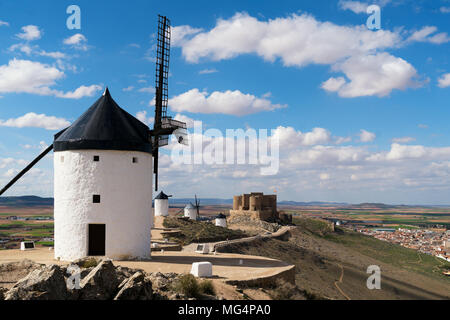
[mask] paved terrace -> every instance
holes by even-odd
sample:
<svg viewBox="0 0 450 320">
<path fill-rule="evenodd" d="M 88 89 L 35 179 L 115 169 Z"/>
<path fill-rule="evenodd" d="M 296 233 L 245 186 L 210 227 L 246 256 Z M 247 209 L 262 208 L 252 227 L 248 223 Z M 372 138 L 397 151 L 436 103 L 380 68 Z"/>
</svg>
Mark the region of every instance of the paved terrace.
<svg viewBox="0 0 450 320">
<path fill-rule="evenodd" d="M 281 261 L 264 257 L 234 254 L 219 253 L 206 255 L 189 252 L 183 252 L 165 251 L 164 253 L 158 252 L 153 252 L 151 260 L 147 261 L 112 261 L 116 265 L 142 269 L 147 272 L 161 272 L 190 273 L 192 262 L 208 261 L 213 264 L 213 277 L 228 281 L 244 281 L 274 278 L 278 276 L 286 277 L 286 274 L 293 275 L 293 270 L 294 266 Z M 54 252 L 45 248 L 38 248 L 28 251 L 22 251 L 17 249 L 0 251 L 0 264 L 28 259 L 39 263 L 64 265 L 70 263 L 61 261 L 54 260 L 53 256 Z"/>
</svg>

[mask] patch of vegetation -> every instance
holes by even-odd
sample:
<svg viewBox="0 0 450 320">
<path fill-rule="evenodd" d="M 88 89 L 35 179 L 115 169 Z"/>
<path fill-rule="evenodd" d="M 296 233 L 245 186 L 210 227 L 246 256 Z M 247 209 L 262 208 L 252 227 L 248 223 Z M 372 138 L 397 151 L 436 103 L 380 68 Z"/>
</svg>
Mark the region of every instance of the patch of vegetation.
<svg viewBox="0 0 450 320">
<path fill-rule="evenodd" d="M 211 295 L 215 296 L 216 294 L 214 286 L 211 280 L 203 280 L 205 281 L 201 281 L 199 285 L 200 292 L 201 292 L 204 294 Z"/>
<path fill-rule="evenodd" d="M 416 272 L 441 279 L 450 280 L 441 274 L 442 268 L 450 268 L 450 263 L 443 260 L 439 262 L 434 256 L 421 253 L 416 250 L 403 247 L 402 246 L 384 241 L 359 233 L 342 229 L 338 229 L 342 232 L 336 233 L 331 233 L 324 236 L 324 238 L 330 241 L 341 244 L 367 256 L 395 266 L 411 271 Z"/>
<path fill-rule="evenodd" d="M 323 236 L 329 233 L 334 232 L 330 223 L 324 220 L 311 218 L 300 217 L 296 216 L 297 217 L 293 217 L 293 224 L 294 224 L 311 233 L 316 235 Z"/>
<path fill-rule="evenodd" d="M 215 295 L 215 290 L 211 280 L 204 280 L 200 282 L 191 274 L 183 274 L 175 281 L 173 285 L 173 289 L 177 292 L 186 296 L 189 298 L 201 298 L 203 294 L 211 295 Z"/>
<path fill-rule="evenodd" d="M 275 300 L 318 300 L 322 298 L 306 290 L 301 289 L 297 286 L 291 283 L 281 279 L 278 279 L 273 287 L 268 290 L 268 293 L 271 298 Z"/>
<path fill-rule="evenodd" d="M 35 226 L 31 224 L 26 224 L 25 222 L 21 221 L 16 221 L 16 222 L 5 224 L 1 224 L 0 226 L 0 230 L 10 229 L 14 228 L 27 227 Z"/>
<path fill-rule="evenodd" d="M 163 226 L 167 228 L 175 228 L 180 230 L 180 233 L 176 234 L 170 236 L 170 239 L 184 245 L 192 243 L 213 242 L 236 239 L 249 236 L 246 233 L 240 230 L 234 230 L 222 227 L 218 227 L 211 223 L 198 221 L 188 220 L 172 217 L 168 217 L 163 221 Z"/>
<path fill-rule="evenodd" d="M 54 246 L 54 242 L 52 241 L 39 241 L 35 243 L 46 247 L 52 247 Z"/>
<path fill-rule="evenodd" d="M 410 225 L 397 225 L 399 226 L 395 226 L 394 228 L 399 229 L 411 229 L 409 230 L 419 229 L 419 227 Z"/>
<path fill-rule="evenodd" d="M 93 257 L 89 257 L 89 258 L 84 259 L 81 261 L 80 261 L 79 265 L 81 268 L 85 268 L 96 267 L 99 263 L 100 261 Z"/>
</svg>

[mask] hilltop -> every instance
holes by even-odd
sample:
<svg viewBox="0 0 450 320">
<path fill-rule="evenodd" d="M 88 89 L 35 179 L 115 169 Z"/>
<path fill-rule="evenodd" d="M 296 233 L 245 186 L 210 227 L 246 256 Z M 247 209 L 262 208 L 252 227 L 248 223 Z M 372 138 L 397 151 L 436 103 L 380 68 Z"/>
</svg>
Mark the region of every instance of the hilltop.
<svg viewBox="0 0 450 320">
<path fill-rule="evenodd" d="M 294 218 L 297 227 L 291 231 L 291 237 L 287 242 L 275 239 L 263 239 L 247 243 L 238 243 L 228 246 L 226 252 L 263 256 L 280 260 L 296 265 L 296 288 L 310 297 L 321 299 L 450 299 L 450 279 L 441 274 L 443 270 L 450 269 L 450 264 L 438 258 L 354 232 L 338 228 L 333 233 L 327 223 L 321 220 L 301 217 Z M 378 265 L 381 269 L 381 290 L 369 290 L 366 286 L 366 282 L 369 275 L 366 271 L 369 265 Z"/>
</svg>

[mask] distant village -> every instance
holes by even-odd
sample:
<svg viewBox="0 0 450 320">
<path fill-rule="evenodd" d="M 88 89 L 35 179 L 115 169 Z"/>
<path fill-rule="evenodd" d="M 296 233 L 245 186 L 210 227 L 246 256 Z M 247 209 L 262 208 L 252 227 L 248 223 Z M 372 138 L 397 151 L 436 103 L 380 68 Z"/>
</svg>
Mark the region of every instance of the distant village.
<svg viewBox="0 0 450 320">
<path fill-rule="evenodd" d="M 430 229 L 405 229 L 401 228 L 397 229 L 376 229 L 361 228 L 358 231 L 364 234 L 372 236 L 378 239 L 401 245 L 401 246 L 417 250 L 423 253 L 432 255 L 450 262 L 450 230 L 440 229 L 428 230 Z"/>
</svg>

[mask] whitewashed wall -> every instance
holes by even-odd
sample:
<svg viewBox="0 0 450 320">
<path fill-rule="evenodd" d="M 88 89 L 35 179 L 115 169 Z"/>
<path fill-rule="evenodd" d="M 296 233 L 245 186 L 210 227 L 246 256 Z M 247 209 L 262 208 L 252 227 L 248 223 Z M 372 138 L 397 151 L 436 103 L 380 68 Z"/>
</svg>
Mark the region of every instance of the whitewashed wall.
<svg viewBox="0 0 450 320">
<path fill-rule="evenodd" d="M 168 199 L 155 199 L 154 209 L 155 213 L 155 216 L 167 216 L 169 207 Z"/>
<path fill-rule="evenodd" d="M 197 210 L 194 208 L 186 208 L 185 206 L 184 211 L 184 216 L 187 217 L 192 220 L 196 220 L 197 218 Z"/>
<path fill-rule="evenodd" d="M 225 227 L 225 228 L 227 227 L 227 223 L 226 219 L 219 218 L 218 220 L 216 217 L 215 221 L 215 225 L 221 227 Z"/>
<path fill-rule="evenodd" d="M 107 257 L 115 259 L 125 259 L 129 257 L 136 257 L 145 258 L 150 256 L 150 249 L 152 202 L 152 155 L 147 153 L 129 151 L 85 150 L 54 152 L 54 193 L 55 203 L 54 208 L 55 230 L 55 257 L 68 262 L 88 255 L 88 224 L 93 223 L 106 224 L 106 239 L 105 252 Z M 101 198 L 101 203 L 93 203 L 93 194 L 99 194 Z M 98 162 L 93 161 L 94 154 L 100 157 Z M 138 163 L 132 163 L 132 157 L 138 157 Z"/>
</svg>

